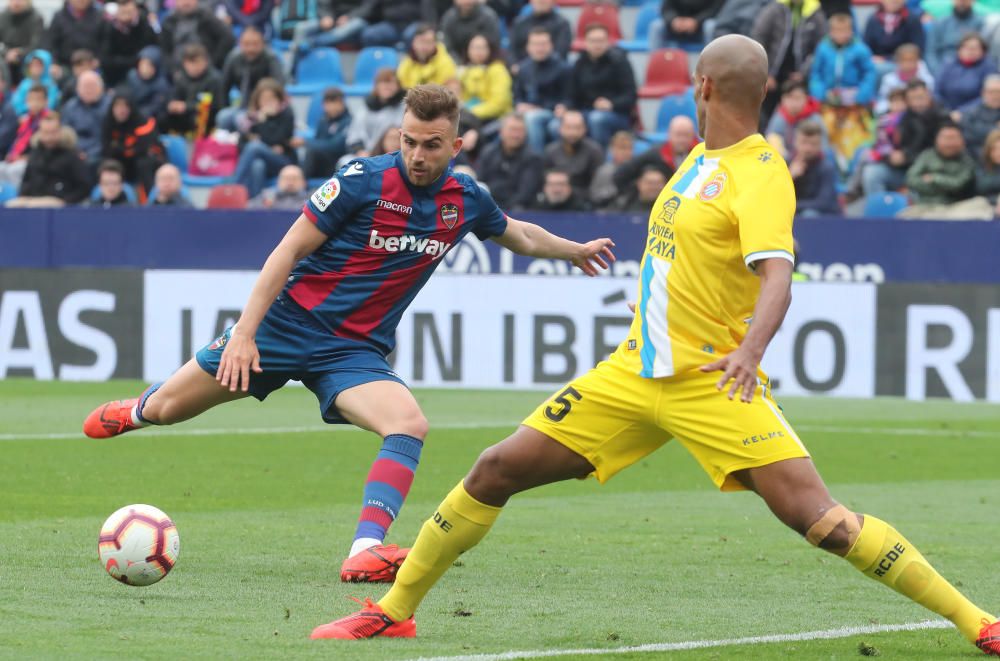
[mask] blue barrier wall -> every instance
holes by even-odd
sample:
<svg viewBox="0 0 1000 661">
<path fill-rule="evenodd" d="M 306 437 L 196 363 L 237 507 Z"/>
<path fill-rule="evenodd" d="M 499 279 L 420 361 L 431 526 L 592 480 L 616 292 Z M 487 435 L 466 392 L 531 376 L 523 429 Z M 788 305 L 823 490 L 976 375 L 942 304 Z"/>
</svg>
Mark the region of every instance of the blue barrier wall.
<svg viewBox="0 0 1000 661">
<path fill-rule="evenodd" d="M 66 267 L 216 269 L 257 269 L 293 221 L 295 213 L 268 211 L 195 211 L 152 208 L 110 210 L 75 208 L 59 210 L 24 210 L 0 209 L 0 267 L 57 268 Z M 800 260 L 822 279 L 860 279 L 850 275 L 874 270 L 884 274 L 884 281 L 999 283 L 1000 222 L 911 221 L 868 219 L 821 218 L 799 221 L 795 228 Z M 518 216 L 539 223 L 552 231 L 579 241 L 606 235 L 615 240 L 620 259 L 639 259 L 645 236 L 646 218 L 638 215 L 525 213 Z M 503 262 L 495 245 L 487 241 L 488 271 L 498 272 Z M 508 272 L 523 273 L 532 260 L 517 256 L 507 263 Z"/>
</svg>

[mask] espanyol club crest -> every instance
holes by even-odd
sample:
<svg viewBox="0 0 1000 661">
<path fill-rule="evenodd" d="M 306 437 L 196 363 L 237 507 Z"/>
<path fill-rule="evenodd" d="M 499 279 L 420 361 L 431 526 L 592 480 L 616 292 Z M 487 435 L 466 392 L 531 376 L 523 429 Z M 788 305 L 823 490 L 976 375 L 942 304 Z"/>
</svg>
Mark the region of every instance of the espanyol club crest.
<svg viewBox="0 0 1000 661">
<path fill-rule="evenodd" d="M 453 228 L 458 221 L 459 215 L 459 210 L 457 206 L 453 204 L 445 204 L 440 207 L 439 211 L 441 219 L 449 230 Z"/>
<path fill-rule="evenodd" d="M 715 199 L 722 193 L 726 180 L 726 175 L 720 172 L 707 182 L 704 185 L 698 194 L 699 199 L 704 202 L 709 202 Z"/>
</svg>

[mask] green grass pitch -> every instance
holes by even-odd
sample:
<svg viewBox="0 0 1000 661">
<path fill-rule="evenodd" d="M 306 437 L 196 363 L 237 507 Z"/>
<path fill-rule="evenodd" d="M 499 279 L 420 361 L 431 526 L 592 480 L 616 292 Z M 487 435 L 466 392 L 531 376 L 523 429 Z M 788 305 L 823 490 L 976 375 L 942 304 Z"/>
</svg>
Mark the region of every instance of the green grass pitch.
<svg viewBox="0 0 1000 661">
<path fill-rule="evenodd" d="M 418 615 L 418 639 L 351 642 L 307 640 L 312 627 L 355 610 L 347 596 L 381 596 L 385 586 L 343 585 L 338 580 L 339 565 L 351 541 L 364 478 L 380 442 L 369 433 L 321 425 L 311 393 L 285 388 L 262 405 L 252 400 L 227 405 L 185 425 L 98 442 L 76 435 L 83 417 L 103 400 L 139 393 L 141 383 L 63 384 L 16 380 L 0 381 L 0 658 L 248 659 L 253 658 L 396 659 L 498 653 L 514 650 L 605 649 L 647 644 L 760 636 L 930 620 L 932 615 L 807 544 L 776 522 L 752 494 L 719 494 L 679 444 L 671 444 L 602 487 L 592 480 L 554 485 L 515 498 L 485 541 L 462 558 L 429 595 Z M 790 399 L 782 402 L 836 497 L 853 509 L 878 515 L 902 530 L 942 572 L 985 608 L 999 610 L 1000 408 L 982 404 Z M 487 445 L 502 439 L 545 394 L 534 392 L 417 391 L 433 426 L 414 487 L 389 540 L 410 544 L 423 520 Z M 976 659 L 980 654 L 952 629 L 936 629 L 787 643 L 753 644 L 690 651 L 622 654 L 613 658 L 728 659 L 855 659 L 865 652 L 893 659 Z M 134 589 L 111 580 L 97 562 L 96 539 L 102 520 L 121 505 L 139 502 L 154 504 L 173 516 L 181 537 L 181 558 L 171 575 L 155 586 Z"/>
</svg>

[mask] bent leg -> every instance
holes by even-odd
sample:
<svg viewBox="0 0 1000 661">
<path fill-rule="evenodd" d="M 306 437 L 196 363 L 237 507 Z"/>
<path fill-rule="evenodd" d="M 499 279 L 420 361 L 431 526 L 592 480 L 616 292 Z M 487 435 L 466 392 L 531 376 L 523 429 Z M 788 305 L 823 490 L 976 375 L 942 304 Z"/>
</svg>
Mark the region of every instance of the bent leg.
<svg viewBox="0 0 1000 661">
<path fill-rule="evenodd" d="M 830 496 L 811 460 L 802 458 L 786 460 L 740 472 L 735 477 L 760 495 L 779 519 L 804 536 L 811 543 L 844 558 L 865 575 L 889 587 L 928 609 L 952 621 L 967 639 L 975 641 L 984 626 L 996 621 L 995 617 L 974 605 L 935 570 L 917 548 L 890 525 L 870 515 L 855 514 L 835 502 Z"/>
<path fill-rule="evenodd" d="M 216 379 L 202 368 L 195 359 L 191 359 L 146 398 L 139 413 L 148 422 L 159 425 L 170 425 L 190 419 L 220 404 L 244 398 L 250 394 L 240 391 L 232 392 L 226 387 L 220 386 Z"/>
<path fill-rule="evenodd" d="M 422 527 L 413 548 L 397 574 L 395 584 L 379 604 L 390 618 L 401 622 L 412 615 L 426 594 L 460 555 L 480 542 L 495 522 L 503 505 L 511 495 L 540 485 L 588 475 L 595 469 L 585 458 L 537 430 L 523 426 L 505 440 L 483 452 L 464 481 L 456 486 Z"/>
</svg>

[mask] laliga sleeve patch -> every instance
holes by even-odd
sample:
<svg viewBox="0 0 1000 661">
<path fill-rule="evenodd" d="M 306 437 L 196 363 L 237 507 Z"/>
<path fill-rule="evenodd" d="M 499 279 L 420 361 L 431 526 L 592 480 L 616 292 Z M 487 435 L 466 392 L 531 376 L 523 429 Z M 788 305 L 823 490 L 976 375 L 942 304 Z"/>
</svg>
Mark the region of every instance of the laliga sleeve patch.
<svg viewBox="0 0 1000 661">
<path fill-rule="evenodd" d="M 329 206 L 338 196 L 341 190 L 341 185 L 335 176 L 325 183 L 313 194 L 311 199 L 316 208 L 324 212 Z"/>
</svg>

